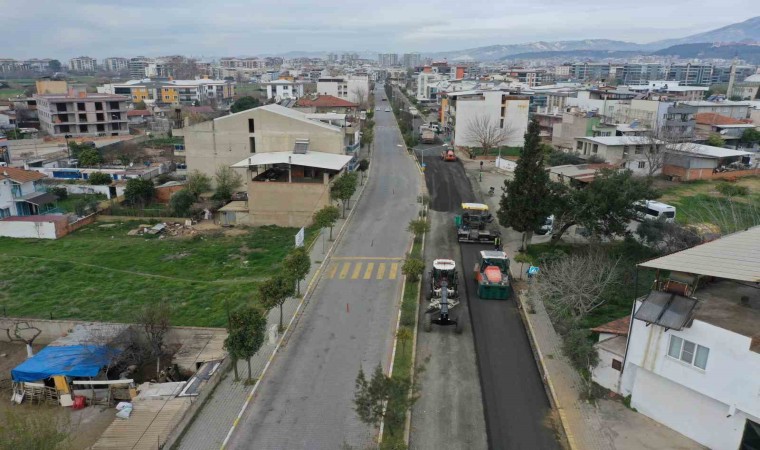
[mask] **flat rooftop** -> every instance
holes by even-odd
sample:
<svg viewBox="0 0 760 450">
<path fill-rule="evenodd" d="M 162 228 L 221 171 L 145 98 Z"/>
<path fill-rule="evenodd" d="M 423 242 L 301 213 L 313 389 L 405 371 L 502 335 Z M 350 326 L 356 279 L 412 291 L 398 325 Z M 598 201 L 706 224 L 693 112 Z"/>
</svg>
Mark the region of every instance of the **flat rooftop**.
<svg viewBox="0 0 760 450">
<path fill-rule="evenodd" d="M 726 280 L 721 280 L 709 284 L 702 288 L 696 290 L 693 296 L 697 298 L 699 302 L 695 314 L 695 319 L 699 320 L 753 339 L 751 350 L 760 353 L 760 286 Z M 741 304 L 741 298 L 745 296 L 750 300 L 745 304 Z"/>
</svg>

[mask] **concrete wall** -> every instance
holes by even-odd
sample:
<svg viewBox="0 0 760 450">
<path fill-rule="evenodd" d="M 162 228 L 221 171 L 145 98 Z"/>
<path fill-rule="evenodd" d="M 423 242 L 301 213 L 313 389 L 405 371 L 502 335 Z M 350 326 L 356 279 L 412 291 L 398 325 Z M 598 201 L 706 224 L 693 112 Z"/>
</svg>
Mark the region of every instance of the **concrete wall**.
<svg viewBox="0 0 760 450">
<path fill-rule="evenodd" d="M 719 172 L 713 173 L 713 169 L 709 168 L 699 169 L 689 169 L 669 164 L 663 165 L 662 173 L 667 176 L 676 177 L 681 181 L 686 181 L 706 179 L 708 180 L 715 179 L 727 179 L 729 180 L 744 177 L 760 175 L 760 169 L 754 169 L 724 172 Z"/>
<path fill-rule="evenodd" d="M 69 194 L 102 194 L 109 198 L 111 198 L 109 186 L 99 185 L 91 185 L 69 184 L 54 185 L 54 187 L 65 188 Z M 122 196 L 125 190 L 125 186 L 117 184 L 116 189 L 117 196 Z"/>
<path fill-rule="evenodd" d="M 311 223 L 314 212 L 330 204 L 329 184 L 311 183 L 249 182 L 248 187 L 248 204 L 249 208 L 248 225 L 275 225 L 287 227 L 296 227 L 307 226 Z M 238 215 L 238 221 L 245 218 Z"/>
<path fill-rule="evenodd" d="M 592 380 L 602 386 L 614 392 L 618 392 L 618 384 L 622 371 L 612 368 L 612 361 L 616 360 L 622 363 L 623 355 L 619 355 L 606 349 L 597 347 L 597 353 L 599 357 L 599 362 L 592 372 Z"/>
<path fill-rule="evenodd" d="M 340 128 L 326 126 L 317 122 L 300 120 L 262 108 L 256 108 L 184 128 L 178 134 L 185 135 L 186 160 L 189 170 L 198 170 L 212 177 L 219 166 L 229 166 L 239 162 L 251 155 L 251 138 L 255 138 L 256 153 L 293 151 L 296 139 L 310 139 L 309 150 L 322 152 L 344 154 L 344 132 Z M 249 132 L 249 119 L 254 119 L 254 133 Z"/>
<path fill-rule="evenodd" d="M 46 222 L 6 221 L 0 221 L 0 236 L 15 238 L 27 238 L 50 239 L 56 239 L 58 236 L 55 222 Z"/>
</svg>

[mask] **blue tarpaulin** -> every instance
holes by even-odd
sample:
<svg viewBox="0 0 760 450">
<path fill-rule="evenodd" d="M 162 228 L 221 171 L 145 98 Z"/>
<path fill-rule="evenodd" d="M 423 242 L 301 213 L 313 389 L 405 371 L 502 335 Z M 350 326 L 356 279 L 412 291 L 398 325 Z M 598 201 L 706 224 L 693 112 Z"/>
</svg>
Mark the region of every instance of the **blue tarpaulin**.
<svg viewBox="0 0 760 450">
<path fill-rule="evenodd" d="M 73 346 L 49 346 L 44 348 L 33 357 L 25 361 L 11 371 L 13 381 L 20 382 L 32 382 L 42 380 L 53 376 L 62 375 L 73 377 L 93 377 L 97 375 L 102 367 L 106 366 L 114 356 L 114 349 L 110 349 L 104 346 L 80 345 Z"/>
</svg>

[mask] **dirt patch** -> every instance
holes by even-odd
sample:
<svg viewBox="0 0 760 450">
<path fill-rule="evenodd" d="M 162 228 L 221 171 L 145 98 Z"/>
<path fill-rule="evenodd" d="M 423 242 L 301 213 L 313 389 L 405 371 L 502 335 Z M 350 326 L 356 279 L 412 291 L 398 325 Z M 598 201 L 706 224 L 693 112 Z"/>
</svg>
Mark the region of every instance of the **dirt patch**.
<svg viewBox="0 0 760 450">
<path fill-rule="evenodd" d="M 163 261 L 166 261 L 177 260 L 185 258 L 191 255 L 191 253 L 187 251 L 186 251 L 178 253 L 167 255 L 162 258 Z"/>
<path fill-rule="evenodd" d="M 248 234 L 250 232 L 246 229 L 242 228 L 226 228 L 223 232 L 224 236 L 240 236 Z"/>
</svg>

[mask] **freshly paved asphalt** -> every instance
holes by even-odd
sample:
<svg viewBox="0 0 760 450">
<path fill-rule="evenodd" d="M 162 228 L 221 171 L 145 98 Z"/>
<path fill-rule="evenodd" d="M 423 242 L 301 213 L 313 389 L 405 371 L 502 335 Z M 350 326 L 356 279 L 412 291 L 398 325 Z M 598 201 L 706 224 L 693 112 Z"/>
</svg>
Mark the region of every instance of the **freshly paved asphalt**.
<svg viewBox="0 0 760 450">
<path fill-rule="evenodd" d="M 479 299 L 472 271 L 479 250 L 492 249 L 492 245 L 460 244 L 461 252 L 460 266 L 465 278 L 463 297 L 467 299 L 475 344 L 489 449 L 560 449 L 551 424 L 551 408 L 521 319 L 514 300 L 500 301 Z M 460 163 L 445 162 L 438 158 L 426 156 L 426 181 L 431 198 L 431 207 L 437 211 L 459 211 L 462 202 L 479 201 L 473 192 L 466 174 Z M 454 233 L 453 223 L 449 222 L 450 233 Z M 446 390 L 435 395 L 446 395 Z"/>
<path fill-rule="evenodd" d="M 417 215 L 420 175 L 404 148 L 392 113 L 384 112 L 385 102 L 380 101 L 382 86 L 378 85 L 376 103 L 383 108 L 376 113 L 375 144 L 373 149 L 372 176 L 356 212 L 332 258 L 299 322 L 280 354 L 276 357 L 257 394 L 228 445 L 232 449 L 340 449 L 345 443 L 358 449 L 372 444 L 373 430 L 359 421 L 353 408 L 354 382 L 360 366 L 370 373 L 379 362 L 387 369 L 390 359 L 399 298 L 403 278 L 397 264 L 407 251 L 411 236 L 406 230 L 408 222 Z"/>
</svg>

